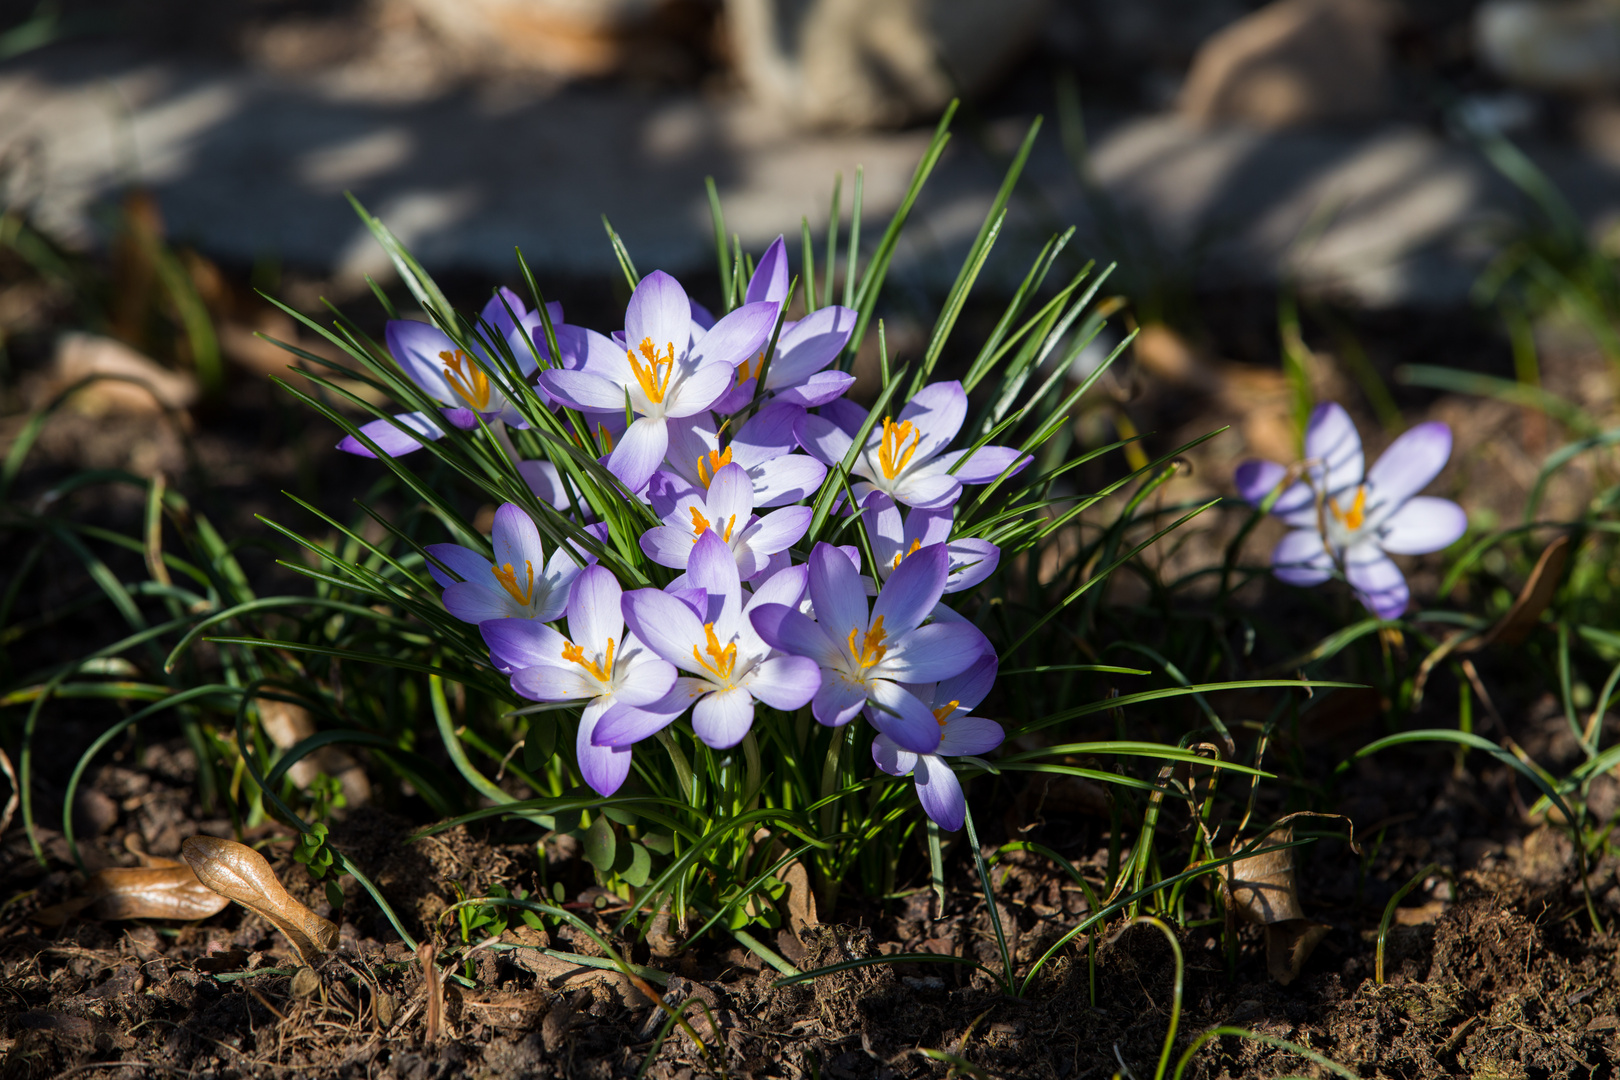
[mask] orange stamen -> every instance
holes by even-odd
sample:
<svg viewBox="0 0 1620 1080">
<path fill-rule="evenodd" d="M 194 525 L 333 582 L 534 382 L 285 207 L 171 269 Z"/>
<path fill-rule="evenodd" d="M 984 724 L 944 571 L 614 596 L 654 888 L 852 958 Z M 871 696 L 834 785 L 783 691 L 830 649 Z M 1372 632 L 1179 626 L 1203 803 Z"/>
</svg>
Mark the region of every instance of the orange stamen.
<svg viewBox="0 0 1620 1080">
<path fill-rule="evenodd" d="M 668 344 L 666 355 L 660 356 L 650 336 L 641 342 L 639 350 L 646 362 L 645 368 L 638 360 L 633 350 L 627 350 L 627 357 L 638 383 L 650 402 L 662 403 L 669 387 L 675 365 L 673 342 Z"/>
<path fill-rule="evenodd" d="M 879 615 L 865 634 L 861 645 L 857 646 L 856 639 L 860 632 L 858 627 L 853 628 L 848 638 L 848 642 L 853 658 L 864 668 L 869 668 L 881 662 L 887 650 L 884 644 L 886 633 L 883 625 L 884 617 Z"/>
<path fill-rule="evenodd" d="M 492 566 L 492 572 L 498 582 L 513 599 L 523 606 L 528 606 L 532 601 L 534 589 L 534 575 L 531 561 L 525 560 L 525 566 L 528 580 L 523 588 L 519 587 L 516 574 L 512 563 L 507 563 L 501 566 Z"/>
<path fill-rule="evenodd" d="M 490 397 L 489 379 L 485 372 L 470 360 L 462 349 L 443 351 L 438 355 L 444 364 L 444 375 L 451 388 L 468 407 L 476 411 L 488 411 Z"/>
<path fill-rule="evenodd" d="M 710 528 L 710 523 L 708 519 L 701 514 L 694 505 L 690 510 L 693 527 L 694 537 L 698 537 L 706 530 Z"/>
<path fill-rule="evenodd" d="M 909 420 L 897 424 L 889 417 L 884 417 L 879 453 L 879 463 L 886 479 L 892 480 L 904 469 L 920 444 L 921 433 Z M 909 447 L 905 445 L 908 439 L 911 443 Z"/>
<path fill-rule="evenodd" d="M 901 553 L 897 553 L 893 560 L 892 569 L 897 569 L 904 558 L 917 552 L 921 548 L 920 539 L 914 539 L 909 549 Z"/>
<path fill-rule="evenodd" d="M 697 663 L 722 681 L 730 679 L 736 661 L 737 647 L 735 641 L 721 648 L 714 630 L 713 622 L 704 625 L 707 642 L 701 653 L 697 645 L 693 645 L 693 654 Z M 714 663 L 704 660 L 702 653 L 707 653 Z"/>
<path fill-rule="evenodd" d="M 1329 507 L 1335 518 L 1351 531 L 1361 529 L 1365 519 L 1366 485 L 1359 485 L 1352 505 L 1348 511 L 1341 511 L 1336 500 L 1329 499 Z"/>
<path fill-rule="evenodd" d="M 762 374 L 765 361 L 765 353 L 762 351 L 755 360 L 751 361 L 746 360 L 738 366 L 738 376 L 737 385 L 741 386 L 750 379 L 756 379 Z"/>
<path fill-rule="evenodd" d="M 959 700 L 951 700 L 946 704 L 932 711 L 940 728 L 946 726 L 948 719 L 960 704 Z"/>
<path fill-rule="evenodd" d="M 724 466 L 732 463 L 732 449 L 728 446 L 722 451 L 710 451 L 698 458 L 697 465 L 698 478 L 703 487 L 707 489 L 716 473 Z"/>
<path fill-rule="evenodd" d="M 599 424 L 598 431 L 602 447 L 603 453 L 611 453 L 614 447 L 614 439 L 612 433 L 608 431 L 605 427 Z"/>
<path fill-rule="evenodd" d="M 612 669 L 615 645 L 614 639 L 610 637 L 607 641 L 607 647 L 604 659 L 601 663 L 586 659 L 583 649 L 566 640 L 561 654 L 563 659 L 577 664 L 599 681 L 605 683 L 609 681 Z"/>
</svg>

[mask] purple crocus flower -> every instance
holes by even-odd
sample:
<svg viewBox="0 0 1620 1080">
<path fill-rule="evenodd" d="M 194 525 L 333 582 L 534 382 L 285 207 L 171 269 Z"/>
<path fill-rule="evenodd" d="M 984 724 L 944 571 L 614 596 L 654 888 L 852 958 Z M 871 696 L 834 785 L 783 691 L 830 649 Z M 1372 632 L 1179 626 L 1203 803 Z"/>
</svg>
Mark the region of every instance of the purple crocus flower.
<svg viewBox="0 0 1620 1080">
<path fill-rule="evenodd" d="M 543 623 L 528 619 L 500 619 L 479 625 L 497 667 L 510 670 L 513 691 L 528 699 L 545 702 L 586 700 L 576 739 L 576 755 L 583 778 L 596 792 L 607 797 L 617 790 L 627 776 L 631 759 L 630 747 L 598 746 L 592 737 L 597 725 L 613 714 L 658 702 L 669 692 L 677 672 L 632 635 L 625 635 L 620 603 L 623 591 L 613 574 L 602 566 L 591 566 L 577 576 L 570 591 L 567 613 L 568 638 Z"/>
<path fill-rule="evenodd" d="M 715 533 L 707 531 L 693 547 L 685 585 L 697 591 L 702 617 L 684 599 L 652 588 L 625 594 L 622 613 L 633 632 L 659 656 L 683 671 L 663 700 L 636 711 L 622 711 L 598 725 L 593 737 L 601 745 L 625 745 L 649 736 L 692 707 L 693 732 L 711 748 L 724 749 L 737 745 L 752 727 L 756 701 L 789 712 L 809 703 L 823 681 L 820 667 L 808 657 L 776 654 L 754 629 L 748 616 L 765 605 L 797 605 L 805 590 L 806 570 L 801 566 L 784 569 L 763 582 L 751 598 L 742 590 L 735 561 Z"/>
<path fill-rule="evenodd" d="M 828 467 L 806 454 L 799 453 L 793 430 L 804 409 L 795 405 L 770 403 L 734 432 L 724 447 L 721 443 L 721 426 L 708 411 L 668 423 L 670 443 L 663 466 L 655 473 L 647 492 L 657 512 L 667 516 L 682 495 L 704 492 L 721 468 L 734 462 L 742 466 L 752 479 L 755 507 L 780 506 L 810 497 L 822 485 Z"/>
<path fill-rule="evenodd" d="M 778 305 L 770 302 L 747 303 L 724 317 L 695 341 L 690 301 L 677 280 L 659 270 L 642 279 L 626 308 L 625 350 L 591 348 L 579 369 L 542 371 L 539 384 L 557 400 L 586 412 L 624 414 L 627 407 L 636 416 L 612 450 L 607 467 L 632 491 L 641 491 L 663 460 L 669 445 L 668 421 L 705 411 L 731 384 L 738 361 L 757 350 L 772 330 Z"/>
<path fill-rule="evenodd" d="M 934 684 L 909 685 L 905 688 L 929 708 L 940 728 L 938 748 L 931 754 L 918 754 L 906 749 L 884 734 L 877 735 L 871 748 L 875 764 L 882 770 L 896 776 L 913 775 L 918 798 L 928 816 L 947 832 L 961 829 L 965 818 L 965 801 L 960 784 L 945 758 L 949 756 L 981 755 L 997 748 L 1006 737 L 999 723 L 970 714 L 991 689 L 997 670 L 997 659 L 987 654 L 960 674 Z"/>
<path fill-rule="evenodd" d="M 649 558 L 661 565 L 678 569 L 685 568 L 698 540 L 709 534 L 717 535 L 733 554 L 739 574 L 749 580 L 765 570 L 770 556 L 786 550 L 806 533 L 813 515 L 812 508 L 800 506 L 785 507 L 760 516 L 753 515 L 753 484 L 745 468 L 734 462 L 721 467 L 704 493 L 683 495 L 661 525 L 648 530 L 641 536 L 641 546 Z"/>
<path fill-rule="evenodd" d="M 489 378 L 487 371 L 499 367 L 480 342 L 472 342 L 472 357 L 435 324 L 409 320 L 389 320 L 384 329 L 388 350 L 400 368 L 425 394 L 446 406 L 440 410 L 444 420 L 465 431 L 476 428 L 481 417 L 486 423 L 499 419 L 515 427 L 528 427 L 521 415 Z M 529 343 L 530 326 L 540 326 L 539 312 L 529 312 L 515 293 L 503 288 L 485 307 L 480 316 L 489 327 L 504 338 L 525 375 L 534 372 L 535 362 Z M 447 430 L 440 421 L 424 411 L 396 415 L 393 419 L 408 431 L 383 418 L 362 425 L 360 429 L 387 456 L 399 456 L 418 450 L 424 441 L 440 440 Z M 338 449 L 360 456 L 373 457 L 372 451 L 351 435 L 339 442 Z M 560 304 L 547 304 L 548 312 L 561 337 L 576 328 L 561 327 L 563 313 Z"/>
<path fill-rule="evenodd" d="M 974 451 L 963 450 L 941 453 L 958 432 L 966 416 L 967 398 L 960 382 L 952 381 L 926 385 L 903 407 L 898 420 L 887 416 L 870 431 L 866 445 L 855 458 L 852 472 L 866 481 L 852 486 L 857 501 L 875 488 L 910 506 L 935 509 L 954 505 L 964 484 L 988 483 L 1010 468 L 1017 472 L 1032 459 L 1007 446 L 983 446 Z M 804 450 L 830 466 L 840 463 L 852 444 L 854 433 L 824 416 L 805 415 L 795 433 Z"/>
<path fill-rule="evenodd" d="M 771 400 L 808 408 L 822 405 L 843 395 L 855 381 L 854 376 L 844 372 L 824 370 L 844 349 L 857 323 L 858 314 L 850 309 L 833 305 L 821 308 L 800 320 L 784 323 L 766 375 L 765 389 Z M 728 414 L 747 405 L 754 397 L 760 372 L 764 367 L 765 356 L 763 351 L 740 364 L 737 370 L 737 383 L 713 406 L 716 412 Z"/>
<path fill-rule="evenodd" d="M 932 753 L 939 743 L 939 727 L 931 712 L 899 685 L 903 682 L 931 682 L 963 670 L 981 655 L 983 636 L 971 626 L 939 622 L 921 626 L 940 600 L 948 570 L 948 556 L 942 544 L 924 549 L 904 560 L 879 593 L 870 610 L 858 571 L 845 553 L 829 544 L 818 542 L 809 559 L 809 587 L 814 620 L 789 605 L 763 604 L 752 612 L 753 625 L 765 642 L 788 653 L 812 658 L 823 670 L 823 684 L 811 702 L 816 720 L 831 727 L 847 723 L 868 704 L 874 724 L 898 744 L 917 753 Z"/>
<path fill-rule="evenodd" d="M 1465 511 L 1452 500 L 1416 494 L 1442 471 L 1453 444 L 1449 426 L 1439 422 L 1420 423 L 1397 438 L 1371 468 L 1365 470 L 1361 440 L 1347 412 L 1336 403 L 1323 403 L 1313 411 L 1306 429 L 1304 475 L 1279 493 L 1270 511 L 1294 528 L 1279 543 L 1272 554 L 1273 574 L 1289 584 L 1312 586 L 1330 579 L 1338 568 L 1368 611 L 1384 619 L 1398 618 L 1407 608 L 1410 588 L 1389 554 L 1423 554 L 1441 550 L 1460 538 L 1468 527 Z M 1257 507 L 1292 475 L 1289 469 L 1272 461 L 1252 460 L 1240 464 L 1233 479 L 1241 497 Z"/>
<path fill-rule="evenodd" d="M 590 558 L 577 551 L 561 546 L 547 560 L 538 529 L 527 513 L 515 504 L 505 503 L 495 512 L 492 536 L 495 561 L 492 565 L 481 553 L 458 544 L 429 544 L 425 550 L 462 580 L 458 581 L 430 560 L 427 564 L 430 575 L 444 588 L 443 603 L 449 613 L 462 621 L 477 624 L 501 618 L 535 619 L 545 623 L 555 619 L 567 608 L 570 586 Z"/>
<path fill-rule="evenodd" d="M 946 545 L 950 568 L 943 591 L 949 594 L 971 588 L 989 576 L 999 563 L 1000 548 L 988 541 L 974 538 L 950 539 L 953 517 L 952 508 L 936 509 L 912 508 L 902 517 L 899 506 L 885 492 L 871 491 L 862 503 L 878 579 L 885 579 L 898 568 L 906 557 L 937 544 Z"/>
</svg>

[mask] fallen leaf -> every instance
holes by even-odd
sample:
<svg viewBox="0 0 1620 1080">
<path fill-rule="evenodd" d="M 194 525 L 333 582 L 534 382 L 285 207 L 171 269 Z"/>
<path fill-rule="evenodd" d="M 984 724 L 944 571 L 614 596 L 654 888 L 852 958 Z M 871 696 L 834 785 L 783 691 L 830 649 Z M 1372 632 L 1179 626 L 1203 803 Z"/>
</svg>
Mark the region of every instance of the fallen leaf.
<svg viewBox="0 0 1620 1080">
<path fill-rule="evenodd" d="M 783 870 L 780 875 L 787 885 L 786 906 L 789 926 L 795 936 L 802 938 L 805 929 L 819 925 L 819 921 L 816 901 L 808 873 L 802 862 L 794 861 Z"/>
<path fill-rule="evenodd" d="M 305 966 L 298 969 L 291 979 L 290 990 L 293 997 L 302 999 L 312 997 L 320 990 L 321 982 L 319 975 L 310 967 Z"/>
<path fill-rule="evenodd" d="M 336 947 L 339 932 L 337 926 L 318 915 L 288 894 L 264 857 L 246 845 L 227 839 L 205 836 L 193 836 L 182 843 L 182 856 L 201 883 L 229 901 L 233 901 L 266 918 L 287 937 L 303 964 L 309 965 L 325 951 Z"/>
<path fill-rule="evenodd" d="M 1267 925 L 1304 918 L 1304 914 L 1297 897 L 1293 847 L 1264 852 L 1235 861 L 1228 869 L 1228 886 L 1234 908 L 1251 923 Z M 1276 829 L 1261 841 L 1267 845 L 1286 844 L 1292 841 L 1292 827 Z"/>
<path fill-rule="evenodd" d="M 1473 652 L 1493 644 L 1512 646 L 1521 643 L 1538 624 L 1542 614 L 1550 603 L 1560 582 L 1569 555 L 1570 537 L 1567 533 L 1554 539 L 1544 550 L 1512 606 L 1487 633 L 1458 647 L 1457 653 Z"/>
<path fill-rule="evenodd" d="M 1288 985 L 1297 978 L 1304 964 L 1316 947 L 1331 929 L 1329 925 L 1302 919 L 1295 919 L 1268 925 L 1266 931 L 1268 974 L 1281 985 Z"/>
</svg>

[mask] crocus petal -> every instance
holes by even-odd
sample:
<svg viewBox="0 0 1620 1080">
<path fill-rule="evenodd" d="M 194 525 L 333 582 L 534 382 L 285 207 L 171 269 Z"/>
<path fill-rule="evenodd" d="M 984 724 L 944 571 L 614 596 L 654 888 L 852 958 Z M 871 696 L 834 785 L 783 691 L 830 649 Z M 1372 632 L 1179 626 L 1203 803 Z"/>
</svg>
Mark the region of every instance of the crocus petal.
<svg viewBox="0 0 1620 1080">
<path fill-rule="evenodd" d="M 887 736 L 880 733 L 874 739 L 872 746 L 873 759 L 878 768 L 892 775 L 903 776 L 911 772 L 916 766 L 918 755 L 901 747 Z"/>
<path fill-rule="evenodd" d="M 779 304 L 786 299 L 789 285 L 789 270 L 784 237 L 779 235 L 771 244 L 759 261 L 745 293 L 745 303 L 769 301 Z"/>
<path fill-rule="evenodd" d="M 832 362 L 846 346 L 858 320 L 858 313 L 836 304 L 817 310 L 782 332 L 767 380 L 768 387 L 773 390 L 801 384 Z"/>
<path fill-rule="evenodd" d="M 806 415 L 803 408 L 774 401 L 767 404 L 736 432 L 730 444 L 734 459 L 752 472 L 757 465 L 782 457 L 799 447 L 793 430 L 798 421 Z"/>
<path fill-rule="evenodd" d="M 690 319 L 696 327 L 705 332 L 715 324 L 715 316 L 705 307 L 695 300 L 690 300 Z"/>
<path fill-rule="evenodd" d="M 764 577 L 754 588 L 753 597 L 747 602 L 751 609 L 769 603 L 796 606 L 803 597 L 808 581 L 808 567 L 802 564 L 797 566 L 789 565 Z"/>
<path fill-rule="evenodd" d="M 517 668 L 511 677 L 511 686 L 516 693 L 531 700 L 547 702 L 596 697 L 600 691 L 600 684 L 586 676 L 576 667 L 571 670 L 546 664 Z"/>
<path fill-rule="evenodd" d="M 646 646 L 631 638 L 622 643 L 621 652 L 629 655 L 629 662 L 615 662 L 615 699 L 631 706 L 647 706 L 663 697 L 673 685 L 677 677 L 676 669 L 664 660 L 654 658 Z"/>
<path fill-rule="evenodd" d="M 494 656 L 505 666 L 523 668 L 539 665 L 564 666 L 562 651 L 566 643 L 562 635 L 550 627 L 530 619 L 520 618 L 504 618 L 479 624 L 479 631 Z"/>
<path fill-rule="evenodd" d="M 592 730 L 591 741 L 596 747 L 627 747 L 652 735 L 670 724 L 680 714 L 639 709 L 616 701 L 604 714 Z"/>
<path fill-rule="evenodd" d="M 982 632 L 970 624 L 936 622 L 911 631 L 892 645 L 887 655 L 871 672 L 872 676 L 909 683 L 934 682 L 962 671 L 982 655 L 985 641 Z"/>
<path fill-rule="evenodd" d="M 655 589 L 647 588 L 625 593 L 621 601 L 621 610 L 626 622 L 635 636 L 657 655 L 666 661 L 689 670 L 698 670 L 692 652 L 694 645 L 705 640 L 702 624 L 688 605 L 675 597 Z"/>
<path fill-rule="evenodd" d="M 629 746 L 617 747 L 597 746 L 592 742 L 593 729 L 610 706 L 606 703 L 593 702 L 583 711 L 576 741 L 576 755 L 581 775 L 592 789 L 604 797 L 615 793 L 628 775 L 631 762 L 631 750 Z"/>
<path fill-rule="evenodd" d="M 993 651 L 987 651 L 981 658 L 960 674 L 946 678 L 938 683 L 934 703 L 939 704 L 954 699 L 963 710 L 972 710 L 983 700 L 993 686 L 998 669 L 998 660 Z"/>
<path fill-rule="evenodd" d="M 728 368 L 711 364 L 699 368 L 684 376 L 671 390 L 664 403 L 664 414 L 672 418 L 681 418 L 697 414 L 707 410 L 721 397 L 732 384 L 734 373 Z"/>
<path fill-rule="evenodd" d="M 358 430 L 374 443 L 384 456 L 398 457 L 421 448 L 423 441 L 436 441 L 444 436 L 444 430 L 426 413 L 417 412 L 395 415 L 392 420 L 378 419 L 362 425 Z M 362 457 L 375 458 L 376 454 L 353 436 L 347 436 L 336 446 L 339 450 Z"/>
<path fill-rule="evenodd" d="M 943 758 L 930 754 L 920 757 L 914 773 L 914 781 L 919 801 L 927 815 L 945 831 L 957 831 L 964 825 L 966 812 L 965 801 L 958 779 Z"/>
<path fill-rule="evenodd" d="M 1379 528 L 1378 544 L 1387 552 L 1399 554 L 1425 554 L 1443 549 L 1456 541 L 1466 532 L 1468 523 L 1465 511 L 1456 502 L 1438 497 L 1421 496 L 1410 499 Z"/>
<path fill-rule="evenodd" d="M 817 721 L 827 726 L 842 726 L 854 719 L 866 702 L 866 693 L 862 687 L 839 677 L 825 678 L 821 686 L 816 692 L 811 702 L 812 714 Z"/>
<path fill-rule="evenodd" d="M 623 385 L 593 371 L 549 369 L 539 374 L 539 384 L 549 395 L 566 405 L 579 410 L 622 414 L 625 406 L 626 392 Z"/>
<path fill-rule="evenodd" d="M 473 624 L 516 616 L 524 610 L 502 591 L 489 589 L 480 582 L 461 582 L 451 584 L 445 589 L 442 600 L 446 611 L 459 620 Z"/>
<path fill-rule="evenodd" d="M 741 585 L 738 567 L 730 547 L 711 529 L 704 532 L 692 546 L 687 564 L 687 575 L 690 586 L 705 589 L 712 597 L 722 598 L 722 608 L 729 608 L 735 613 L 741 609 Z"/>
<path fill-rule="evenodd" d="M 1384 507 L 1391 513 L 1430 483 L 1445 466 L 1452 448 L 1452 434 L 1449 426 L 1441 422 L 1430 422 L 1417 425 L 1396 438 L 1367 473 L 1369 517 L 1380 507 Z"/>
<path fill-rule="evenodd" d="M 890 640 L 895 639 L 919 626 L 939 602 L 948 572 L 948 554 L 945 546 L 935 544 L 907 556 L 889 577 L 872 608 L 873 625 L 881 617 Z M 812 591 L 815 586 L 815 574 L 812 568 Z M 820 619 L 820 608 L 818 603 L 817 612 Z"/>
<path fill-rule="evenodd" d="M 806 499 L 819 489 L 827 474 L 827 466 L 806 454 L 794 453 L 785 455 L 749 468 L 753 480 L 756 508 L 776 507 Z"/>
<path fill-rule="evenodd" d="M 491 576 L 491 564 L 482 554 L 457 544 L 442 543 L 426 545 L 425 551 L 464 581 L 482 581 Z M 431 576 L 442 586 L 453 584 L 457 578 L 450 577 L 430 560 L 425 563 Z"/>
<path fill-rule="evenodd" d="M 1395 619 L 1405 612 L 1409 599 L 1409 588 L 1400 570 L 1389 557 L 1371 543 L 1362 543 L 1347 549 L 1345 556 L 1345 573 L 1347 581 L 1355 589 L 1358 598 L 1368 610 L 1383 619 Z"/>
<path fill-rule="evenodd" d="M 1323 491 L 1330 496 L 1360 484 L 1364 475 L 1364 459 L 1360 437 L 1347 412 L 1337 403 L 1327 402 L 1315 407 L 1308 422 L 1304 443 L 1306 458 L 1311 463 L 1310 470 Z"/>
<path fill-rule="evenodd" d="M 742 305 L 719 320 L 692 349 L 692 363 L 700 367 L 710 364 L 722 364 L 731 369 L 728 373 L 728 384 L 736 379 L 735 369 L 745 359 L 751 359 L 765 347 L 776 323 L 779 305 L 773 302 L 756 302 Z"/>
<path fill-rule="evenodd" d="M 495 511 L 492 532 L 492 546 L 494 550 L 496 566 L 512 565 L 520 585 L 524 582 L 524 568 L 526 562 L 537 578 L 542 574 L 545 563 L 545 555 L 537 527 L 526 511 L 515 504 L 505 503 Z"/>
<path fill-rule="evenodd" d="M 448 404 L 459 400 L 444 379 L 445 364 L 439 355 L 444 352 L 453 352 L 457 347 L 450 337 L 437 326 L 425 322 L 409 320 L 389 320 L 385 325 L 385 340 L 388 350 L 403 371 L 430 397 Z"/>
<path fill-rule="evenodd" d="M 797 710 L 810 702 L 823 683 L 824 677 L 820 667 L 813 659 L 803 656 L 777 656 L 764 661 L 755 668 L 747 687 L 751 695 L 773 708 L 784 711 Z"/>
<path fill-rule="evenodd" d="M 841 463 L 853 441 L 849 435 L 831 421 L 821 416 L 805 414 L 797 422 L 794 433 L 797 440 L 807 454 L 826 465 L 831 466 Z"/>
<path fill-rule="evenodd" d="M 938 746 L 941 728 L 932 712 L 913 695 L 894 682 L 880 678 L 868 680 L 867 695 L 873 703 L 867 714 L 874 726 L 904 748 L 920 754 L 932 753 Z M 826 681 L 833 683 L 841 681 L 835 678 Z"/>
<path fill-rule="evenodd" d="M 1277 486 L 1285 480 L 1289 471 L 1285 466 L 1268 460 L 1252 459 L 1239 464 L 1234 473 L 1234 483 L 1241 498 L 1258 508 Z M 1278 516 L 1283 516 L 1314 507 L 1315 498 L 1310 486 L 1302 481 L 1297 480 L 1279 495 L 1270 512 Z"/>
<path fill-rule="evenodd" d="M 819 624 L 794 608 L 778 604 L 764 604 L 749 610 L 749 619 L 755 630 L 768 645 L 789 654 L 809 657 L 823 667 L 833 667 L 848 651 L 832 640 Z"/>
<path fill-rule="evenodd" d="M 749 526 L 743 535 L 749 548 L 760 554 L 769 555 L 784 551 L 804 536 L 813 518 L 813 510 L 809 507 L 786 507 L 765 515 Z"/>
<path fill-rule="evenodd" d="M 943 474 L 913 476 L 909 470 L 899 475 L 900 482 L 891 491 L 897 500 L 914 508 L 935 509 L 949 507 L 957 501 L 961 494 L 962 484 L 956 477 Z"/>
<path fill-rule="evenodd" d="M 547 460 L 524 460 L 517 463 L 517 470 L 531 492 L 541 501 L 560 511 L 568 509 L 569 498 L 556 465 Z"/>
<path fill-rule="evenodd" d="M 692 727 L 695 734 L 707 745 L 715 749 L 727 749 L 739 743 L 751 728 L 754 716 L 754 697 L 740 686 L 727 690 L 713 692 L 701 698 L 693 708 Z"/>
<path fill-rule="evenodd" d="M 842 637 L 852 629 L 864 632 L 869 628 L 867 601 L 856 570 L 836 548 L 826 543 L 818 543 L 810 555 L 809 589 L 816 619 L 830 637 Z"/>
<path fill-rule="evenodd" d="M 1299 529 L 1286 534 L 1273 551 L 1272 562 L 1274 575 L 1286 583 L 1302 586 L 1314 586 L 1332 577 L 1333 563 L 1320 535 L 1312 529 Z"/>
<path fill-rule="evenodd" d="M 949 472 L 959 459 L 963 462 L 950 473 L 959 482 L 965 484 L 979 484 L 991 482 L 1010 468 L 1015 475 L 1033 460 L 1030 455 L 1021 455 L 1017 449 L 1011 447 L 987 445 L 972 451 L 963 451 L 941 455 L 936 459 L 937 467 Z"/>
<path fill-rule="evenodd" d="M 630 299 L 625 316 L 625 337 L 627 350 L 637 350 L 644 340 L 650 339 L 659 356 L 665 356 L 669 347 L 673 344 L 677 361 L 686 353 L 691 334 L 691 305 L 685 290 L 673 277 L 662 271 L 653 271 L 641 280 Z"/>
<path fill-rule="evenodd" d="M 822 406 L 842 396 L 856 381 L 855 376 L 841 371 L 822 371 L 811 374 L 801 382 L 778 391 L 775 400 L 780 403 L 791 404 L 806 408 Z"/>
<path fill-rule="evenodd" d="M 916 425 L 921 438 L 914 456 L 914 462 L 932 458 L 955 438 L 966 416 L 967 398 L 961 383 L 954 380 L 930 384 L 924 387 L 906 403 L 896 422 L 910 422 Z"/>
<path fill-rule="evenodd" d="M 571 586 L 568 610 L 568 627 L 570 640 L 589 655 L 593 651 L 605 650 L 607 639 L 620 639 L 624 623 L 620 608 L 622 589 L 612 572 L 601 566 L 592 566 L 582 571 Z"/>
<path fill-rule="evenodd" d="M 999 724 L 987 719 L 971 716 L 964 716 L 946 723 L 941 732 L 938 754 L 952 756 L 985 754 L 999 747 L 1005 738 L 1005 732 Z"/>
<path fill-rule="evenodd" d="M 963 591 L 983 581 L 994 571 L 999 562 L 1000 549 L 990 541 L 969 538 L 952 542 L 946 546 L 950 558 L 951 572 L 947 578 L 944 591 L 948 593 Z"/>
<path fill-rule="evenodd" d="M 661 418 L 640 417 L 635 420 L 619 439 L 608 459 L 607 467 L 631 492 L 643 489 L 663 459 L 668 445 L 668 438 L 665 421 Z"/>
<path fill-rule="evenodd" d="M 734 462 L 724 466 L 714 473 L 708 489 L 706 503 L 711 520 L 720 528 L 727 519 L 733 519 L 737 525 L 744 525 L 753 512 L 753 483 L 746 470 L 739 464 Z"/>
</svg>

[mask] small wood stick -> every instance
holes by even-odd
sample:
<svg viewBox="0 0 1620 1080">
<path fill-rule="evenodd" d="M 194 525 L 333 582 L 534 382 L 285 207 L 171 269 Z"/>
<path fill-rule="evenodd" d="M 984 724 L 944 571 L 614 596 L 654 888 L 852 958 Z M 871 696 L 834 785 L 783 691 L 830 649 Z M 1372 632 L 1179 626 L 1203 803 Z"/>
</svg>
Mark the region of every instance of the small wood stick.
<svg viewBox="0 0 1620 1080">
<path fill-rule="evenodd" d="M 425 1028 L 425 1040 L 430 1044 L 438 1040 L 443 1014 L 443 988 L 435 961 L 436 947 L 431 943 L 424 943 L 418 948 L 417 957 L 423 969 L 426 995 Z"/>
</svg>

